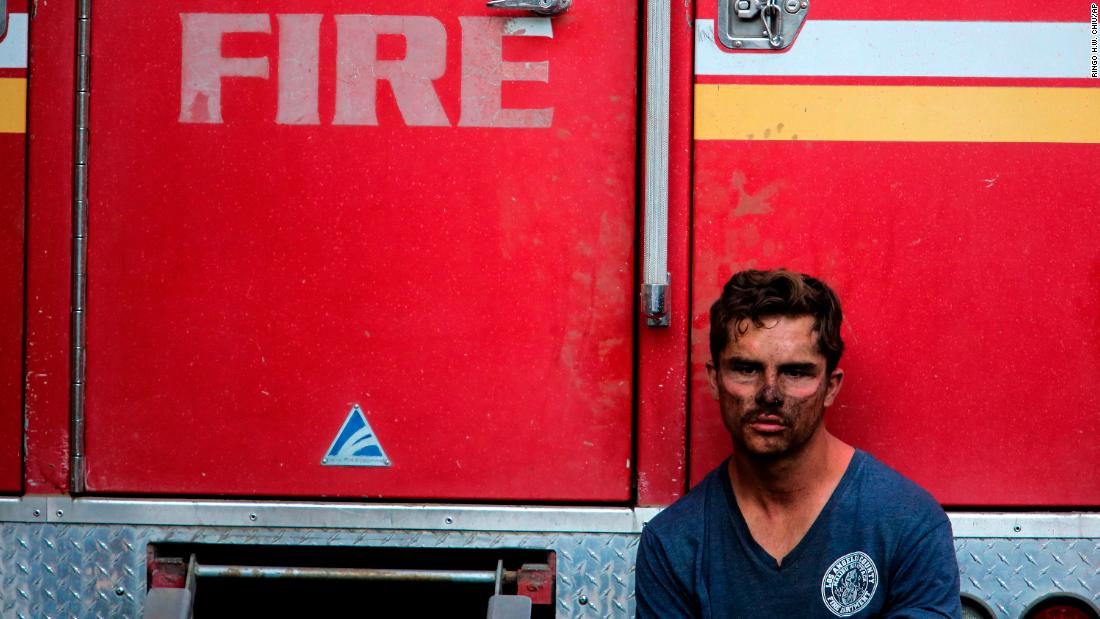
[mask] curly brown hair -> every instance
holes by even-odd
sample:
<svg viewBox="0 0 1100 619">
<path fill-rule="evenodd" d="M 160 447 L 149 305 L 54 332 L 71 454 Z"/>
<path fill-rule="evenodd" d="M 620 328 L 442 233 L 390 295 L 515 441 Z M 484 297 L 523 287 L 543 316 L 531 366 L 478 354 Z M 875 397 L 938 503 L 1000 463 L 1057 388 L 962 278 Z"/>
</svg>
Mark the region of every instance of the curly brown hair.
<svg viewBox="0 0 1100 619">
<path fill-rule="evenodd" d="M 811 276 L 782 269 L 768 271 L 747 270 L 734 274 L 725 285 L 721 295 L 710 309 L 710 350 L 713 362 L 717 365 L 721 353 L 729 343 L 731 324 L 735 325 L 734 339 L 747 331 L 749 321 L 758 328 L 763 327 L 763 319 L 767 317 L 814 316 L 814 329 L 818 334 L 818 347 L 825 357 L 827 374 L 837 367 L 844 349 L 840 331 L 843 316 L 838 297 L 827 284 Z"/>
</svg>

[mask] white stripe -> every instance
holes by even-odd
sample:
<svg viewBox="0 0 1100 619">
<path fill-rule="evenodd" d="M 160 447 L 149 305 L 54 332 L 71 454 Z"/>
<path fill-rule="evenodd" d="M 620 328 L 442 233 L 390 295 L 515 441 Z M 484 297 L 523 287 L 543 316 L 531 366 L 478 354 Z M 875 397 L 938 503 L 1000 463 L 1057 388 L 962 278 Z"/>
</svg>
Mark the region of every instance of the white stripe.
<svg viewBox="0 0 1100 619">
<path fill-rule="evenodd" d="M 986 77 L 997 78 L 1085 78 L 1090 76 L 1091 37 L 1089 23 L 880 21 L 808 20 L 789 51 L 785 53 L 744 52 L 729 53 L 714 38 L 714 20 L 696 20 L 695 74 L 699 75 L 816 76 Z"/>
<path fill-rule="evenodd" d="M 0 43 L 0 68 L 27 68 L 28 13 L 11 13 L 9 17 L 8 29 L 4 38 Z"/>
</svg>

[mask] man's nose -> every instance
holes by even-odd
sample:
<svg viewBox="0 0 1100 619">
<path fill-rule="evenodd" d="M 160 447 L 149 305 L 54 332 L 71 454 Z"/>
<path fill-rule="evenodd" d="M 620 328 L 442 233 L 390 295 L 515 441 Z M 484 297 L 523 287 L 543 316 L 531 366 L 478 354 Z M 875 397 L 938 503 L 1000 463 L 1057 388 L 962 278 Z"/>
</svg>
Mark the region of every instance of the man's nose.
<svg viewBox="0 0 1100 619">
<path fill-rule="evenodd" d="M 756 403 L 760 406 L 769 406 L 773 407 L 782 405 L 783 401 L 783 397 L 778 387 L 777 381 L 774 378 L 770 377 L 765 379 L 765 383 L 761 387 L 756 396 Z"/>
</svg>

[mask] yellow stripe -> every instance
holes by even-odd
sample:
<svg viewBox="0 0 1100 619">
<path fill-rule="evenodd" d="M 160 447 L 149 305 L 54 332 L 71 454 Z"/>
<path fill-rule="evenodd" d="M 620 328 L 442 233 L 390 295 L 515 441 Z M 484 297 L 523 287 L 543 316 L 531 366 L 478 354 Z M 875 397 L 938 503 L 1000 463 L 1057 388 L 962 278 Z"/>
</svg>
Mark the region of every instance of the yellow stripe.
<svg viewBox="0 0 1100 619">
<path fill-rule="evenodd" d="M 26 127 L 26 78 L 0 78 L 0 133 L 25 133 Z"/>
<path fill-rule="evenodd" d="M 779 140 L 965 142 L 1031 142 L 1100 143 L 1100 88 L 907 86 L 762 85 L 725 85 L 703 84 L 695 86 L 695 138 L 701 140 Z"/>
</svg>

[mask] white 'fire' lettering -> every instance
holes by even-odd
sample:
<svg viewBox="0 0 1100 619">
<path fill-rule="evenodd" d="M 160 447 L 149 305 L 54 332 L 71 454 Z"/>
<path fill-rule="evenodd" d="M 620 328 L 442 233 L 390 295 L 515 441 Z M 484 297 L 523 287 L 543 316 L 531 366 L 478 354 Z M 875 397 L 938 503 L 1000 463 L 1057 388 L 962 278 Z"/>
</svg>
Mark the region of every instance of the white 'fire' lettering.
<svg viewBox="0 0 1100 619">
<path fill-rule="evenodd" d="M 451 126 L 434 84 L 447 70 L 447 32 L 442 22 L 431 16 L 336 15 L 336 68 L 333 125 L 378 125 L 377 94 L 379 80 L 389 82 L 401 117 L 408 126 Z M 458 17 L 461 30 L 461 71 L 458 126 L 466 127 L 546 128 L 552 125 L 554 108 L 528 109 L 503 108 L 502 87 L 505 82 L 522 81 L 549 82 L 549 62 L 511 62 L 503 60 L 503 36 L 552 36 L 549 18 L 466 17 Z M 222 40 L 225 34 L 242 33 L 272 34 L 272 15 L 264 14 L 181 13 L 182 55 L 179 122 L 222 124 L 222 77 L 270 78 L 269 57 L 229 58 L 222 55 Z M 277 125 L 320 125 L 319 92 L 321 14 L 277 14 L 278 36 Z M 405 58 L 394 60 L 378 59 L 378 39 L 383 35 L 401 36 L 405 41 Z M 545 20 L 544 26 L 515 28 L 520 20 L 529 26 Z"/>
<path fill-rule="evenodd" d="M 501 86 L 503 81 L 549 81 L 549 62 L 507 62 L 502 59 L 502 38 L 505 34 L 504 28 L 508 20 L 500 17 L 458 17 L 462 28 L 462 80 L 460 126 L 499 127 L 550 127 L 554 108 L 536 109 L 502 109 L 501 104 Z"/>
<path fill-rule="evenodd" d="M 322 15 L 318 14 L 278 14 L 279 34 L 278 96 L 276 123 L 289 125 L 302 124 L 319 124 L 318 101 L 319 31 Z"/>
<path fill-rule="evenodd" d="M 268 78 L 269 66 L 267 58 L 224 58 L 220 53 L 222 36 L 227 33 L 270 33 L 270 17 L 265 14 L 230 14 L 182 13 L 180 17 L 182 25 L 182 54 L 180 122 L 199 123 L 221 123 L 221 77 L 249 77 Z"/>
<path fill-rule="evenodd" d="M 411 16 L 337 15 L 337 68 L 335 125 L 377 125 L 376 102 L 377 81 L 388 80 L 406 124 L 413 126 L 450 126 L 431 82 L 443 76 L 446 68 L 445 49 L 446 33 L 442 23 L 432 17 Z M 402 35 L 406 42 L 406 56 L 404 60 L 382 61 L 377 59 L 377 39 L 380 34 Z"/>
</svg>

